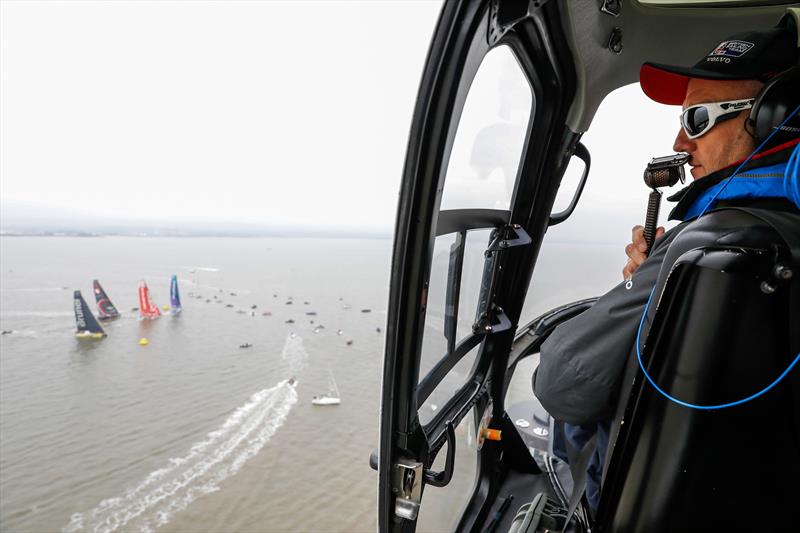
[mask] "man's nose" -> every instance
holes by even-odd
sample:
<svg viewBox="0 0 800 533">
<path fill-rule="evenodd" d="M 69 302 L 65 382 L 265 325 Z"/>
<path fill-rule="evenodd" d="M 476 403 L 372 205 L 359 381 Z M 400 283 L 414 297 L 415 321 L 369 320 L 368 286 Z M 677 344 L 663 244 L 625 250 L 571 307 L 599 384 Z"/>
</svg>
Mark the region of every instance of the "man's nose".
<svg viewBox="0 0 800 533">
<path fill-rule="evenodd" d="M 696 147 L 696 143 L 688 138 L 683 128 L 680 128 L 677 136 L 674 142 L 673 147 L 673 151 L 678 152 L 693 153 Z"/>
</svg>

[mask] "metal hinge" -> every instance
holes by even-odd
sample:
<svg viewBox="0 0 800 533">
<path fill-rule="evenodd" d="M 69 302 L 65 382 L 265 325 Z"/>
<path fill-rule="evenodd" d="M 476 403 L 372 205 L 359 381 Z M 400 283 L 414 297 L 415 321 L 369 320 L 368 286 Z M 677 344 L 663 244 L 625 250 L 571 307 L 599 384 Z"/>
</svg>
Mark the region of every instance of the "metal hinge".
<svg viewBox="0 0 800 533">
<path fill-rule="evenodd" d="M 396 494 L 395 507 L 395 514 L 400 518 L 411 520 L 416 520 L 419 510 L 421 498 L 423 471 L 423 463 L 405 459 L 400 459 L 394 466 L 394 490 Z"/>
</svg>

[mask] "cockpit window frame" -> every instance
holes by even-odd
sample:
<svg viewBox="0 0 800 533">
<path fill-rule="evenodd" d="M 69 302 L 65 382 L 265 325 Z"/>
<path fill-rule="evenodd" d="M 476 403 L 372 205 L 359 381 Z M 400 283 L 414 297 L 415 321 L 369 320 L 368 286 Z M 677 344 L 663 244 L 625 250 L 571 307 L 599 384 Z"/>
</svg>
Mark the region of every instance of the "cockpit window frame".
<svg viewBox="0 0 800 533">
<path fill-rule="evenodd" d="M 469 406 L 490 395 L 494 400 L 492 414 L 502 416 L 503 379 L 491 380 L 492 375 L 504 376 L 509 350 L 514 338 L 515 328 L 482 337 L 471 377 L 424 430 L 418 423 L 419 361 L 433 243 L 436 233 L 444 174 L 455 134 L 458 116 L 463 108 L 469 86 L 484 56 L 493 46 L 509 45 L 531 86 L 534 102 L 507 223 L 518 223 L 534 238 L 530 245 L 508 251 L 508 261 L 498 262 L 497 269 L 513 263 L 518 266 L 505 271 L 496 296 L 510 304 L 505 310 L 516 324 L 538 251 L 546 228 L 560 178 L 580 136 L 564 127 L 568 107 L 574 88 L 574 74 L 560 68 L 562 55 L 570 53 L 564 40 L 547 32 L 546 27 L 559 21 L 558 3 L 547 3 L 506 29 L 500 38 L 490 39 L 489 6 L 470 2 L 445 3 L 424 74 L 411 132 L 401 194 L 393 261 L 384 376 L 381 442 L 379 466 L 379 528 L 386 531 L 413 530 L 414 525 L 406 520 L 399 527 L 393 512 L 392 465 L 399 459 L 429 464 L 444 439 L 446 422 L 469 412 Z M 485 490 L 476 487 L 459 527 L 477 519 L 485 503 Z M 481 466 L 482 452 L 479 458 L 477 487 L 492 482 L 491 472 Z"/>
</svg>

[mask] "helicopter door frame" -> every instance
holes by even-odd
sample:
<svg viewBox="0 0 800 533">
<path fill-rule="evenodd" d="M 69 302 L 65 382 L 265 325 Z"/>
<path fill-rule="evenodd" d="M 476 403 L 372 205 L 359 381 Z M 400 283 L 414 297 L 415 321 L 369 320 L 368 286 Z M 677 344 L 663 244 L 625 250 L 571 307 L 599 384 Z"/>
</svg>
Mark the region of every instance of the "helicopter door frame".
<svg viewBox="0 0 800 533">
<path fill-rule="evenodd" d="M 485 2 L 460 0 L 445 2 L 430 46 L 415 106 L 401 186 L 393 253 L 382 390 L 381 435 L 377 465 L 379 473 L 378 524 L 380 531 L 413 532 L 425 485 L 438 483 L 448 472 L 425 472 L 452 432 L 453 419 L 446 414 L 463 417 L 471 403 L 493 401 L 493 418 L 502 418 L 504 412 L 505 374 L 516 327 L 559 183 L 580 136 L 565 127 L 567 108 L 575 89 L 574 71 L 565 72 L 561 65 L 572 60 L 561 31 L 549 32 L 548 27 L 560 27 L 559 2 Z M 531 237 L 530 242 L 505 252 L 493 266 L 494 272 L 504 271 L 492 293 L 492 303 L 501 302 L 510 327 L 477 338 L 473 335 L 462 342 L 482 346 L 470 379 L 424 429 L 417 415 L 420 392 L 430 391 L 447 372 L 438 365 L 433 369 L 440 374 L 419 381 L 419 369 L 434 241 L 435 235 L 477 228 L 506 228 L 515 226 Z M 444 178 L 458 123 L 473 79 L 487 52 L 502 43 L 510 46 L 531 86 L 534 103 L 509 213 L 490 224 L 470 221 L 468 212 L 439 212 Z M 500 483 L 491 470 L 496 457 L 480 452 L 475 487 L 457 529 L 471 529 L 485 517 Z"/>
</svg>

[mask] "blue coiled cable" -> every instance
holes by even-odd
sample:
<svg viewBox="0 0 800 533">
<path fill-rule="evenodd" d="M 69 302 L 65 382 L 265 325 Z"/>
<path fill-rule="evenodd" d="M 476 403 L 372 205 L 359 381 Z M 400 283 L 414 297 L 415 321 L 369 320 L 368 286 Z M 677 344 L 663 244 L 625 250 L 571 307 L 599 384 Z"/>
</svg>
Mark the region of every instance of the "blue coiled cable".
<svg viewBox="0 0 800 533">
<path fill-rule="evenodd" d="M 689 408 L 704 410 L 713 410 L 726 408 L 742 404 L 752 400 L 766 393 L 780 382 L 800 360 L 800 352 L 794 359 L 788 367 L 771 383 L 760 391 L 740 400 L 722 404 L 710 405 L 699 405 L 686 402 L 672 396 L 660 388 L 651 377 L 645 368 L 641 357 L 640 340 L 644 322 L 655 290 L 653 286 L 638 327 L 636 339 L 636 350 L 639 366 L 649 383 L 663 396 L 673 402 Z M 800 165 L 800 144 L 798 144 L 793 151 L 788 163 L 784 182 L 787 194 L 800 208 L 800 187 L 797 182 L 798 172 Z M 778 127 L 774 129 L 760 145 L 743 161 L 726 182 L 708 202 L 697 218 L 703 215 L 730 182 L 741 170 L 766 144 L 781 127 L 800 111 L 799 105 Z"/>
</svg>

